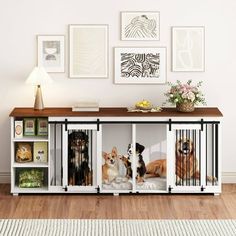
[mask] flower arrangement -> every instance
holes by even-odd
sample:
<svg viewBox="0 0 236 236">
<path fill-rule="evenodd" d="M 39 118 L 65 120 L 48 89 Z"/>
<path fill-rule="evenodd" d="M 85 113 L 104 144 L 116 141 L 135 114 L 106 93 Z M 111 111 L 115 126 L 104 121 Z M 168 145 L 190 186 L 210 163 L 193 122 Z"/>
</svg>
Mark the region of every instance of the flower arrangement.
<svg viewBox="0 0 236 236">
<path fill-rule="evenodd" d="M 186 84 L 182 84 L 178 79 L 176 84 L 174 84 L 169 82 L 168 85 L 170 86 L 170 90 L 164 95 L 167 97 L 167 102 L 168 102 L 177 106 L 177 110 L 180 105 L 185 104 L 185 107 L 188 103 L 188 107 L 191 107 L 189 111 L 193 111 L 194 109 L 194 105 L 201 104 L 206 105 L 206 104 L 204 96 L 200 90 L 201 84 L 202 86 L 202 81 L 198 82 L 196 86 L 192 85 L 192 80 L 188 80 Z M 181 108 L 180 109 L 182 112 Z"/>
</svg>

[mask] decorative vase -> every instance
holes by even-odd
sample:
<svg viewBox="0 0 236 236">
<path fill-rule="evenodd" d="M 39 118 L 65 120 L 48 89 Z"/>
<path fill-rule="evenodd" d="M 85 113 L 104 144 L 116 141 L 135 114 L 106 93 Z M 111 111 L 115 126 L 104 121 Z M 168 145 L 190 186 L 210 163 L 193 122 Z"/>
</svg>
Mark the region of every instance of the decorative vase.
<svg viewBox="0 0 236 236">
<path fill-rule="evenodd" d="M 195 108 L 194 105 L 194 103 L 187 101 L 186 102 L 178 103 L 177 102 L 176 107 L 177 111 L 182 112 L 193 112 Z"/>
</svg>

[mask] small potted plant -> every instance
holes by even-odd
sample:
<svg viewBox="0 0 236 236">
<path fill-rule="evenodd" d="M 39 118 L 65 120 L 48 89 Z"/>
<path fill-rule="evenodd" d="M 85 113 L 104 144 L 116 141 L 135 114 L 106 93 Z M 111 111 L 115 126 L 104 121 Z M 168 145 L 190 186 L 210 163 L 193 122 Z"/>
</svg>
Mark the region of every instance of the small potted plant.
<svg viewBox="0 0 236 236">
<path fill-rule="evenodd" d="M 204 96 L 200 90 L 201 84 L 202 86 L 202 81 L 198 82 L 196 86 L 192 85 L 192 80 L 188 80 L 187 83 L 182 84 L 178 79 L 176 84 L 174 84 L 169 82 L 168 85 L 170 86 L 170 90 L 164 95 L 167 97 L 167 102 L 172 103 L 170 104 L 176 105 L 177 110 L 181 112 L 190 112 L 194 111 L 195 105 L 201 104 L 206 105 L 205 99 Z"/>
</svg>

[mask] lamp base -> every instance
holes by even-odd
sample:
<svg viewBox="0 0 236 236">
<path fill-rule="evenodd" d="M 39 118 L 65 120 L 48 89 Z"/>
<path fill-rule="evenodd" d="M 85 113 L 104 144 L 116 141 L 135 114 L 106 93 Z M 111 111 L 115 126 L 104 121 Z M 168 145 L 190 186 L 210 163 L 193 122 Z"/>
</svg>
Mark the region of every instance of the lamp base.
<svg viewBox="0 0 236 236">
<path fill-rule="evenodd" d="M 43 110 L 44 108 L 43 100 L 42 95 L 41 89 L 40 85 L 37 85 L 37 89 L 36 93 L 34 106 L 34 110 Z"/>
</svg>

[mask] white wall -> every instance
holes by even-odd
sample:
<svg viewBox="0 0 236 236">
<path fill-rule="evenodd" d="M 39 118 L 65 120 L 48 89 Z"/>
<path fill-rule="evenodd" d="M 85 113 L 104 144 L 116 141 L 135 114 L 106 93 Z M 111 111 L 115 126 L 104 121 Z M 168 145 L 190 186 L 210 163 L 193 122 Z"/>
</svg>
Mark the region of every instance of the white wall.
<svg viewBox="0 0 236 236">
<path fill-rule="evenodd" d="M 109 42 L 110 46 L 110 70 L 109 79 L 71 79 L 67 77 L 68 71 L 64 74 L 51 74 L 56 83 L 47 87 L 43 88 L 45 106 L 71 106 L 81 97 L 89 97 L 99 99 L 101 106 L 126 106 L 131 105 L 136 101 L 143 98 L 150 99 L 153 103 L 161 105 L 164 100 L 163 92 L 167 90 L 165 85 L 114 85 L 113 80 L 113 46 L 167 46 L 168 59 L 168 81 L 192 79 L 196 81 L 203 80 L 204 84 L 203 90 L 206 94 L 207 101 L 209 106 L 218 106 L 224 114 L 223 155 L 223 171 L 229 174 L 236 171 L 235 138 L 234 133 L 236 116 L 234 99 L 236 84 L 236 13 L 236 0 L 230 0 L 119 0 L 42 0 L 38 1 L 26 0 L 0 0 L 0 30 L 1 34 L 0 43 L 0 115 L 0 177 L 10 170 L 10 125 L 8 116 L 13 107 L 19 107 L 32 106 L 34 92 L 32 87 L 23 83 L 36 63 L 36 34 L 67 34 L 68 24 L 109 24 L 110 28 Z M 205 25 L 206 49 L 206 71 L 202 73 L 176 73 L 170 72 L 171 56 L 171 26 L 194 26 Z M 120 11 L 131 11 L 135 10 L 155 10 L 160 11 L 161 23 L 161 40 L 157 42 L 130 42 L 120 41 Z"/>
</svg>

